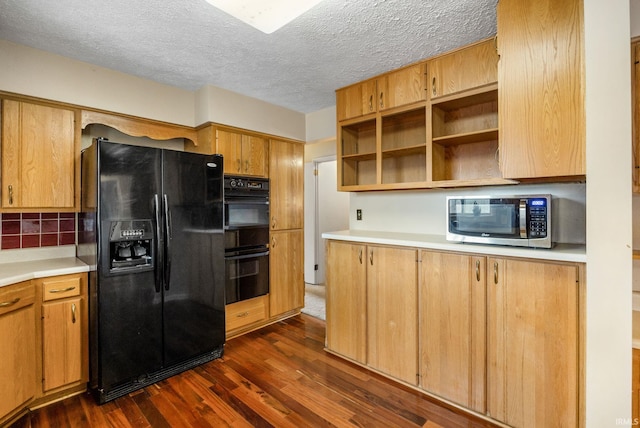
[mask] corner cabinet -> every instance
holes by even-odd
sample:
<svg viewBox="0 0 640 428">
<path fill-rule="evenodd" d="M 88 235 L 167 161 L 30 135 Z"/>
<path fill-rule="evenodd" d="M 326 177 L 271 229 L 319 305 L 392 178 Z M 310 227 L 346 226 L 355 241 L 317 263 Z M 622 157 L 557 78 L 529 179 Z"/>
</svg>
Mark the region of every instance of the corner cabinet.
<svg viewBox="0 0 640 428">
<path fill-rule="evenodd" d="M 3 421 L 22 411 L 25 407 L 36 395 L 36 326 L 35 289 L 31 281 L 16 284 L 0 288 L 0 341 L 4 350 L 0 354 L 0 425 L 3 425 Z"/>
<path fill-rule="evenodd" d="M 303 209 L 304 185 L 303 178 L 304 145 L 299 142 L 271 139 L 269 143 L 270 186 L 270 271 L 269 312 L 271 318 L 281 316 L 300 310 L 304 305 L 304 274 Z"/>
<path fill-rule="evenodd" d="M 500 154 L 503 177 L 517 179 L 574 176 L 586 175 L 585 156 L 586 139 L 585 128 L 583 53 L 583 9 L 581 0 L 548 0 L 533 2 L 525 2 L 518 0 L 499 0 L 497 7 L 498 52 L 500 56 L 498 71 Z"/>
<path fill-rule="evenodd" d="M 48 105 L 9 99 L 2 99 L 1 180 L 2 212 L 52 211 L 61 212 L 77 211 L 79 207 L 79 178 L 80 130 L 79 111 Z"/>
</svg>

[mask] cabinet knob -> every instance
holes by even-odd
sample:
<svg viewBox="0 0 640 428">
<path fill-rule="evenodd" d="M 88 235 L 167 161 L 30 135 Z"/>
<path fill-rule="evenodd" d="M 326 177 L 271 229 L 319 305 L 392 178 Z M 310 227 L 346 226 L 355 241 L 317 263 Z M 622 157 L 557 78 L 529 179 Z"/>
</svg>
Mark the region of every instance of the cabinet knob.
<svg viewBox="0 0 640 428">
<path fill-rule="evenodd" d="M 358 254 L 359 262 L 361 265 L 363 261 L 362 259 L 363 251 L 361 247 L 359 250 L 359 256 Z"/>
<path fill-rule="evenodd" d="M 475 264 L 475 268 L 476 278 L 477 282 L 480 282 L 480 260 L 476 260 Z"/>
<path fill-rule="evenodd" d="M 76 323 L 76 305 L 75 303 L 71 305 L 72 319 L 72 323 Z"/>
<path fill-rule="evenodd" d="M 436 77 L 433 77 L 432 80 L 432 96 L 436 97 L 435 96 L 437 95 L 436 88 Z"/>
<path fill-rule="evenodd" d="M 373 265 L 373 250 L 370 250 L 369 259 L 371 265 Z"/>
<path fill-rule="evenodd" d="M 9 205 L 13 205 L 13 187 L 10 183 L 10 185 L 8 185 L 8 192 L 9 198 L 8 196 L 9 201 Z"/>
<path fill-rule="evenodd" d="M 370 112 L 373 111 L 373 95 L 370 95 L 369 100 L 369 110 Z"/>
<path fill-rule="evenodd" d="M 245 172 L 248 172 L 249 170 L 249 161 L 247 160 L 245 160 Z"/>
<path fill-rule="evenodd" d="M 494 262 L 494 284 L 498 284 L 498 262 Z"/>
<path fill-rule="evenodd" d="M 383 109 L 384 107 L 384 94 L 382 91 L 380 94 L 380 109 Z"/>
<path fill-rule="evenodd" d="M 239 159 L 238 158 L 236 162 L 237 164 L 237 172 L 241 173 L 241 160 Z"/>
</svg>

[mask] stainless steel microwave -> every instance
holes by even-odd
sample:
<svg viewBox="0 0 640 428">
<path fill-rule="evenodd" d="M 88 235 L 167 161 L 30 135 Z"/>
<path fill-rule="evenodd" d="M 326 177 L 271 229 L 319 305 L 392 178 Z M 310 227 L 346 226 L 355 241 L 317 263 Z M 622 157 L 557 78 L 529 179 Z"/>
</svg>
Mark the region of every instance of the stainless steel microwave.
<svg viewBox="0 0 640 428">
<path fill-rule="evenodd" d="M 447 241 L 543 248 L 552 248 L 551 225 L 551 195 L 523 195 L 521 196 L 501 196 L 493 197 L 487 196 L 447 197 L 446 223 L 447 227 L 446 237 Z"/>
</svg>

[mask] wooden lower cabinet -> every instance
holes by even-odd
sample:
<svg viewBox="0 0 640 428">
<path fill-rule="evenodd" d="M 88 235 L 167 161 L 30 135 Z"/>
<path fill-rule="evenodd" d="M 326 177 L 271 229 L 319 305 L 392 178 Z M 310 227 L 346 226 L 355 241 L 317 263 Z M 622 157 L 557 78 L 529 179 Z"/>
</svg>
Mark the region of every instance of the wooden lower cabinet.
<svg viewBox="0 0 640 428">
<path fill-rule="evenodd" d="M 41 287 L 43 304 L 41 316 L 42 338 L 42 394 L 46 395 L 75 386 L 85 384 L 88 380 L 88 307 L 86 301 L 87 275 L 83 273 L 51 277 L 34 280 L 37 287 Z"/>
<path fill-rule="evenodd" d="M 251 325 L 257 323 L 265 321 L 269 316 L 268 310 L 269 306 L 269 295 L 265 295 L 227 305 L 225 309 L 226 329 L 228 333 Z"/>
<path fill-rule="evenodd" d="M 0 425 L 3 425 L 3 420 L 11 415 L 21 411 L 36 396 L 36 335 L 35 290 L 31 280 L 0 288 L 0 342 L 2 346 L 2 352 L 0 352 Z"/>
<path fill-rule="evenodd" d="M 580 265 L 526 260 L 488 258 L 487 307 L 487 408 L 489 416 L 515 427 L 572 427 L 581 425 L 580 408 L 580 287 Z"/>
<path fill-rule="evenodd" d="M 326 311 L 326 347 L 334 352 L 361 363 L 366 364 L 367 302 L 366 264 L 367 250 L 365 245 L 336 241 L 328 241 L 326 247 L 326 282 L 327 286 Z"/>
<path fill-rule="evenodd" d="M 472 255 L 429 251 L 421 251 L 420 339 L 420 361 L 421 387 L 430 392 L 480 413 L 484 413 L 486 406 L 485 390 L 486 386 L 486 283 L 485 279 L 486 257 Z"/>
<path fill-rule="evenodd" d="M 514 427 L 584 427 L 583 350 L 581 333 L 584 264 L 510 258 L 498 258 L 475 254 L 393 247 L 329 240 L 327 246 L 327 349 L 471 411 Z M 640 374 L 640 354 L 636 354 L 635 367 Z"/>
<path fill-rule="evenodd" d="M 366 258 L 367 268 L 367 364 L 380 371 L 413 385 L 417 385 L 418 369 L 418 345 L 417 322 L 418 317 L 417 280 L 417 251 L 413 249 L 389 247 L 368 246 Z"/>
<path fill-rule="evenodd" d="M 274 231 L 270 232 L 270 274 L 269 311 L 271 318 L 300 308 L 304 307 L 304 294 L 303 251 L 304 245 L 302 228 L 292 230 Z"/>
</svg>

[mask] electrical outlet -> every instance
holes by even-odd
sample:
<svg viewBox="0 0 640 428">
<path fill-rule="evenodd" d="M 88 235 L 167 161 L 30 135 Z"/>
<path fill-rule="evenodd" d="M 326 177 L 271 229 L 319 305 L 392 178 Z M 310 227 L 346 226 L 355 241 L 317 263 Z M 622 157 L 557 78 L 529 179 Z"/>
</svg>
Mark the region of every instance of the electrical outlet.
<svg viewBox="0 0 640 428">
<path fill-rule="evenodd" d="M 358 221 L 362 220 L 362 211 L 361 209 L 357 209 L 356 212 L 356 218 Z"/>
</svg>

